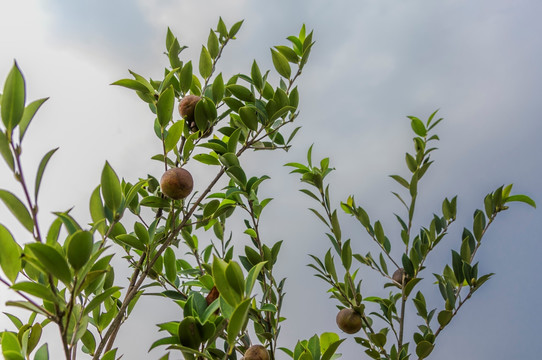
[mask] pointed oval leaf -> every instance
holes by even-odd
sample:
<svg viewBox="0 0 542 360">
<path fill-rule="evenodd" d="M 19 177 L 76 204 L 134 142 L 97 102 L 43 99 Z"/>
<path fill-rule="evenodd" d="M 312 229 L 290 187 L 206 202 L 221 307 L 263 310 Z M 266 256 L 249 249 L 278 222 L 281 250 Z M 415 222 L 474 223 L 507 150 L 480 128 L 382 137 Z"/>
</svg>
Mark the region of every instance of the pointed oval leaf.
<svg viewBox="0 0 542 360">
<path fill-rule="evenodd" d="M 15 195 L 8 191 L 4 190 L 0 190 L 0 198 L 6 206 L 19 221 L 29 232 L 33 232 L 34 225 L 33 220 L 29 212 L 26 207 Z"/>
<path fill-rule="evenodd" d="M 187 93 L 190 89 L 192 84 L 193 74 L 192 63 L 193 62 L 189 61 L 183 67 L 180 73 L 180 86 L 181 90 L 183 93 Z"/>
<path fill-rule="evenodd" d="M 285 78 L 289 79 L 291 75 L 291 69 L 287 58 L 279 52 L 272 49 L 271 48 L 272 58 L 273 64 L 278 73 Z"/>
<path fill-rule="evenodd" d="M 243 329 L 245 325 L 247 319 L 248 311 L 250 308 L 251 298 L 242 301 L 238 306 L 236 306 L 233 312 L 230 320 L 227 327 L 227 338 L 229 346 L 233 346 L 239 334 Z"/>
<path fill-rule="evenodd" d="M 16 281 L 17 275 L 21 269 L 21 261 L 20 257 L 21 253 L 21 249 L 14 239 L 12 235 L 7 228 L 0 224 L 0 266 L 6 276 L 12 283 Z"/>
<path fill-rule="evenodd" d="M 49 245 L 41 243 L 32 243 L 26 245 L 26 248 L 30 249 L 32 253 L 43 266 L 44 269 L 67 285 L 72 281 L 72 275 L 67 262 L 63 255 L 59 253 L 57 249 Z"/>
<path fill-rule="evenodd" d="M 90 257 L 92 253 L 93 247 L 93 237 L 91 232 L 87 231 L 83 231 L 79 230 L 72 235 L 69 241 L 67 252 L 68 260 L 73 269 L 77 271 L 86 264 Z"/>
<path fill-rule="evenodd" d="M 172 117 L 174 106 L 175 96 L 173 88 L 171 86 L 161 93 L 157 102 L 157 114 L 158 120 L 161 126 L 164 127 L 168 124 Z"/>
<path fill-rule="evenodd" d="M 211 56 L 209 52 L 205 46 L 202 46 L 199 62 L 199 71 L 201 76 L 205 79 L 207 79 L 212 73 L 213 61 Z"/>
<path fill-rule="evenodd" d="M 105 204 L 110 210 L 115 211 L 119 208 L 121 201 L 121 187 L 119 179 L 115 172 L 106 160 L 101 176 L 101 188 L 102 194 Z"/>
<path fill-rule="evenodd" d="M 9 135 L 12 131 L 17 125 L 18 125 L 22 118 L 25 106 L 25 82 L 22 74 L 16 62 L 15 62 L 5 81 L 1 101 L 1 117 Z"/>
<path fill-rule="evenodd" d="M 257 117 L 256 112 L 253 108 L 245 106 L 244 106 L 239 109 L 239 114 L 243 123 L 251 130 L 256 131 L 258 128 L 258 121 Z"/>
<path fill-rule="evenodd" d="M 45 154 L 40 163 L 38 167 L 36 178 L 35 189 L 35 198 L 37 201 L 40 186 L 43 175 L 44 172 L 48 162 L 52 156 L 58 149 L 58 147 L 56 148 L 51 150 L 46 154 Z"/>
</svg>

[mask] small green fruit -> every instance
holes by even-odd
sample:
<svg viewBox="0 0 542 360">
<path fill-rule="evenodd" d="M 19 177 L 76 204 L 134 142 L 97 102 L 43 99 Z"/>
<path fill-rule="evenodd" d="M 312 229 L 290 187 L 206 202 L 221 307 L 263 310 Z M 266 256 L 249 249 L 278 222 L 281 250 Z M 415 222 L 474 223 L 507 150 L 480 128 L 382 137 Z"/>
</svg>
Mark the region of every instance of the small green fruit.
<svg viewBox="0 0 542 360">
<path fill-rule="evenodd" d="M 265 347 L 261 345 L 253 345 L 247 349 L 242 360 L 269 360 L 269 354 Z"/>
<path fill-rule="evenodd" d="M 182 168 L 173 168 L 166 171 L 163 175 L 160 181 L 160 185 L 162 193 L 171 198 L 176 200 L 185 198 L 192 192 L 193 188 L 193 179 L 190 173 L 186 170 Z"/>
<path fill-rule="evenodd" d="M 362 320 L 361 315 L 354 310 L 349 308 L 346 308 L 339 311 L 336 318 L 336 322 L 339 328 L 343 331 L 348 334 L 352 334 L 356 333 L 361 329 L 362 325 Z"/>
</svg>

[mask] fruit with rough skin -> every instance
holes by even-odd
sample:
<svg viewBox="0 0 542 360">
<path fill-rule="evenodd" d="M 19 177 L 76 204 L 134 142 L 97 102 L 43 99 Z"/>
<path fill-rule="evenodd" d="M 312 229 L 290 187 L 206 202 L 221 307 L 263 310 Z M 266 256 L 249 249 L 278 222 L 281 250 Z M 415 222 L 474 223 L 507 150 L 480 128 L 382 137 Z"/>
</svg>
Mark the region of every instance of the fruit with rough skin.
<svg viewBox="0 0 542 360">
<path fill-rule="evenodd" d="M 162 176 L 160 182 L 161 192 L 170 198 L 177 200 L 185 198 L 192 192 L 193 186 L 193 179 L 190 173 L 186 170 L 182 168 L 173 168 L 166 171 Z"/>
<path fill-rule="evenodd" d="M 253 345 L 247 349 L 242 360 L 268 360 L 270 359 L 269 354 L 265 347 L 261 345 Z"/>
<path fill-rule="evenodd" d="M 343 331 L 348 334 L 352 334 L 356 333 L 361 329 L 362 325 L 362 319 L 360 314 L 354 310 L 349 308 L 345 308 L 340 310 L 336 318 L 336 322 L 339 328 Z"/>
<path fill-rule="evenodd" d="M 399 268 L 393 273 L 392 278 L 395 282 L 402 286 L 407 283 L 410 281 L 410 277 L 408 276 L 403 268 Z M 403 274 L 404 276 L 404 284 L 403 283 Z"/>
</svg>

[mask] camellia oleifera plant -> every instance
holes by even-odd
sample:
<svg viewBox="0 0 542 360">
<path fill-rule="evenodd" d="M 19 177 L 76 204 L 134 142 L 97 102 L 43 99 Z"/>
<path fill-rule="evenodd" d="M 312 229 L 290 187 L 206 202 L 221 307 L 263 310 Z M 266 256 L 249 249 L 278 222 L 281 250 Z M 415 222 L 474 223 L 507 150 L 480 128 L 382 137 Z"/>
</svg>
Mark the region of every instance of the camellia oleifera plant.
<svg viewBox="0 0 542 360">
<path fill-rule="evenodd" d="M 354 254 L 351 239 L 344 240 L 337 211 L 331 204 L 329 184 L 324 179 L 333 169 L 329 167 L 329 158 L 324 158 L 315 167 L 312 160 L 312 147 L 308 150 L 307 164 L 291 163 L 285 165 L 295 168 L 292 172 L 301 174 L 301 181 L 310 186 L 301 191 L 319 203 L 319 209 L 310 209 L 327 228 L 326 234 L 332 246 L 322 258 L 311 254 L 313 261 L 309 266 L 316 271 L 315 275 L 328 283 L 331 296 L 339 302 L 336 324 L 345 334 L 354 334 L 353 338 L 370 358 L 380 360 L 426 359 L 433 350 L 438 337 L 460 309 L 494 273 L 480 275 L 475 257 L 490 226 L 501 211 L 507 210 L 510 202 L 522 202 L 536 207 L 535 202 L 526 195 L 511 195 L 512 185 L 500 187 L 483 198 L 483 210 L 474 210 L 472 228 L 464 228 L 455 249 L 451 251 L 451 260 L 431 276 L 425 266 L 427 258 L 448 233 L 448 229 L 456 219 L 457 197 L 443 199 L 441 214 L 433 214 L 432 219 L 427 225 L 415 228 L 416 203 L 420 192 L 420 182 L 433 162 L 429 157 L 436 148 L 431 145 L 440 138 L 432 131 L 443 118 L 436 119 L 436 110 L 425 122 L 414 116 L 409 117 L 414 135 L 414 153 L 406 153 L 405 159 L 409 174 L 407 178 L 397 175 L 390 175 L 403 189 L 403 193 L 392 192 L 404 208 L 404 215 L 395 214 L 400 231 L 393 237 L 385 229 L 381 221 L 372 221 L 364 208 L 356 204 L 353 195 L 340 204 L 341 210 L 357 219 L 378 250 L 378 254 Z M 365 269 L 372 270 L 382 277 L 382 287 L 390 289 L 387 297 L 375 296 L 368 290 L 362 290 L 361 282 Z M 422 291 L 416 288 L 424 278 L 438 287 L 443 300 L 440 304 L 429 305 Z M 406 327 L 408 318 L 408 324 L 418 324 L 415 328 Z"/>
<path fill-rule="evenodd" d="M 61 343 L 53 346 L 62 349 L 66 359 L 86 358 L 112 360 L 120 358 L 123 351 L 115 346 L 115 339 L 142 295 L 161 295 L 156 301 L 172 301 L 182 309 L 178 318 L 157 325 L 161 338 L 148 346 L 163 350 L 160 358 L 211 359 L 277 360 L 285 279 L 275 277 L 274 266 L 283 243 L 265 241 L 259 229 L 262 212 L 271 200 L 258 197 L 258 189 L 268 176 L 261 174 L 246 174 L 240 158 L 250 150 L 288 149 L 298 129 L 289 127 L 298 116 L 299 93 L 295 84 L 308 60 L 313 41 L 303 26 L 298 36 L 288 36 L 289 46 L 281 45 L 270 49 L 275 72 L 261 71 L 255 60 L 248 74 L 237 74 L 227 78 L 218 71 L 218 63 L 228 43 L 234 40 L 243 23 L 238 21 L 228 29 L 221 18 L 215 29 L 211 29 L 206 45 L 202 46 L 197 66 L 181 57 L 184 47 L 168 28 L 165 52 L 170 62 L 161 79 L 149 79 L 131 71 L 132 78 L 112 83 L 131 90 L 150 108 L 149 127 L 157 136 L 155 146 L 159 154 L 151 158 L 163 163 L 163 174 L 146 175 L 135 181 L 121 180 L 107 161 L 104 165 L 100 181 L 90 198 L 90 224 L 82 225 L 66 211 L 55 212 L 55 220 L 45 230 L 39 224 L 38 197 L 45 169 L 57 149 L 52 150 L 43 156 L 33 182 L 23 171 L 22 150 L 24 137 L 37 111 L 47 98 L 27 103 L 25 79 L 16 63 L 6 78 L 1 99 L 0 153 L 19 184 L 19 190 L 0 190 L 0 198 L 33 241 L 15 239 L 4 220 L 0 227 L 0 282 L 17 297 L 6 305 L 26 309 L 26 318 L 6 313 L 16 329 L 0 332 L 2 352 L 4 359 L 49 359 L 49 347 L 41 337 L 44 326 L 58 327 Z M 302 344 L 309 344 L 315 359 L 331 360 L 341 341 L 336 333 L 324 333 L 299 344 L 295 351 L 283 350 L 298 359 Z M 128 281 L 116 278 L 111 262 L 113 256 L 124 258 L 131 272 Z M 216 173 L 206 181 L 191 175 L 190 168 L 195 161 L 208 166 Z M 249 241 L 238 261 L 234 260 L 234 243 L 243 237 Z M 239 221 L 246 228 L 242 234 L 233 234 L 227 227 L 228 221 Z"/>
</svg>

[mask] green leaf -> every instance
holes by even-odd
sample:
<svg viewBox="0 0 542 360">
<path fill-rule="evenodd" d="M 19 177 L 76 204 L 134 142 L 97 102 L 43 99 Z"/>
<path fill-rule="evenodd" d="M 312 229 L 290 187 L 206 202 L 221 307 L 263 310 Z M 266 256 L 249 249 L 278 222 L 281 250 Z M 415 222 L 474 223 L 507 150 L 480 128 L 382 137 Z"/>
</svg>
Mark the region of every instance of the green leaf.
<svg viewBox="0 0 542 360">
<path fill-rule="evenodd" d="M 453 314 L 451 310 L 444 310 L 438 313 L 438 321 L 441 328 L 444 328 L 450 321 L 453 316 Z"/>
<path fill-rule="evenodd" d="M 152 93 L 148 88 L 146 85 L 139 81 L 132 79 L 122 79 L 112 83 L 111 85 L 115 85 L 120 86 L 147 94 Z"/>
<path fill-rule="evenodd" d="M 193 74 L 192 63 L 193 62 L 189 61 L 183 67 L 180 73 L 180 86 L 181 90 L 183 93 L 187 93 L 190 89 L 192 84 Z"/>
<path fill-rule="evenodd" d="M 224 89 L 225 91 L 224 83 L 222 75 L 222 73 L 219 73 L 215 78 L 212 87 L 212 95 L 213 101 L 217 104 L 221 102 L 224 96 Z"/>
<path fill-rule="evenodd" d="M 167 153 L 169 152 L 175 148 L 183 132 L 184 128 L 185 121 L 180 120 L 180 121 L 175 122 L 168 130 L 167 136 L 166 136 L 164 144 L 165 144 L 165 152 Z"/>
<path fill-rule="evenodd" d="M 121 289 L 121 287 L 115 286 L 108 289 L 96 296 L 88 303 L 83 312 L 83 316 L 89 314 L 92 310 L 98 306 L 113 295 L 115 293 L 119 290 Z"/>
<path fill-rule="evenodd" d="M 115 360 L 116 358 L 116 354 L 117 350 L 116 348 L 109 351 L 107 351 L 101 359 L 102 360 Z"/>
<path fill-rule="evenodd" d="M 255 60 L 254 59 L 251 69 L 251 77 L 255 87 L 260 92 L 262 91 L 264 84 L 260 69 L 259 68 Z"/>
<path fill-rule="evenodd" d="M 0 224 L 0 266 L 6 276 L 12 283 L 16 281 L 17 275 L 21 269 L 21 261 L 20 257 L 21 253 L 21 249 L 14 239 L 12 235 L 7 228 Z"/>
<path fill-rule="evenodd" d="M 411 126 L 414 132 L 419 136 L 424 137 L 427 135 L 427 131 L 424 124 L 423 123 L 419 118 L 411 116 L 408 117 L 411 119 Z"/>
<path fill-rule="evenodd" d="M 71 283 L 72 279 L 72 275 L 66 260 L 62 254 L 52 246 L 41 243 L 32 243 L 25 246 L 30 249 L 32 253 L 43 266 L 45 270 L 60 280 L 67 285 Z"/>
<path fill-rule="evenodd" d="M 246 186 L 246 180 L 247 182 L 246 176 L 243 170 L 240 166 L 230 166 L 226 171 L 228 176 L 231 178 L 238 184 L 243 188 Z"/>
<path fill-rule="evenodd" d="M 0 153 L 8 165 L 11 170 L 14 171 L 15 167 L 14 159 L 11 151 L 10 148 L 9 142 L 4 132 L 0 131 Z"/>
<path fill-rule="evenodd" d="M 215 285 L 219 291 L 220 295 L 229 305 L 233 307 L 237 306 L 241 300 L 241 296 L 233 290 L 230 286 L 228 281 L 226 277 L 226 271 L 227 263 L 223 260 L 215 257 L 212 264 L 212 273 Z"/>
<path fill-rule="evenodd" d="M 35 187 L 35 199 L 37 200 L 43 174 L 48 162 L 52 156 L 58 149 L 58 147 L 56 148 L 51 150 L 46 154 L 45 154 L 40 163 L 37 171 Z"/>
<path fill-rule="evenodd" d="M 200 162 L 204 164 L 211 165 L 220 165 L 220 161 L 215 157 L 211 155 L 207 154 L 198 154 L 193 156 L 193 159 Z"/>
<path fill-rule="evenodd" d="M 248 298 L 235 307 L 230 320 L 227 327 L 227 340 L 229 345 L 232 346 L 234 345 L 239 334 L 244 328 L 247 319 L 248 311 L 250 308 L 251 298 Z"/>
<path fill-rule="evenodd" d="M 226 278 L 231 289 L 233 290 L 242 298 L 244 294 L 245 286 L 244 276 L 241 268 L 239 264 L 234 261 L 230 261 L 226 267 L 225 272 Z"/>
<path fill-rule="evenodd" d="M 285 78 L 289 79 L 291 75 L 291 69 L 287 58 L 279 52 L 272 49 L 271 48 L 272 58 L 273 64 L 278 73 Z"/>
<path fill-rule="evenodd" d="M 240 29 L 244 21 L 245 20 L 241 20 L 241 21 L 235 23 L 230 29 L 228 35 L 229 38 L 234 38 L 237 33 Z"/>
<path fill-rule="evenodd" d="M 120 182 L 116 174 L 108 162 L 106 160 L 101 176 L 101 186 L 102 196 L 107 207 L 114 212 L 116 212 L 120 205 L 122 196 L 121 191 L 121 187 Z"/>
<path fill-rule="evenodd" d="M 67 251 L 68 260 L 73 269 L 77 271 L 86 264 L 90 257 L 92 253 L 93 247 L 93 236 L 91 232 L 79 230 L 72 235 L 69 240 Z"/>
<path fill-rule="evenodd" d="M 9 138 L 12 131 L 19 123 L 21 120 L 24 112 L 25 104 L 25 82 L 22 74 L 16 62 L 15 62 L 5 81 L 0 107 L 2 120 L 6 128 L 6 132 Z"/>
<path fill-rule="evenodd" d="M 57 300 L 50 289 L 44 285 L 39 283 L 31 282 L 20 282 L 11 286 L 11 290 L 21 291 L 36 297 L 53 302 L 56 302 Z"/>
<path fill-rule="evenodd" d="M 6 206 L 19 221 L 29 232 L 33 232 L 34 225 L 33 220 L 29 212 L 25 206 L 15 195 L 8 191 L 4 190 L 0 190 L 0 198 Z"/>
<path fill-rule="evenodd" d="M 334 355 L 341 343 L 345 341 L 347 339 L 346 338 L 341 340 L 337 340 L 329 344 L 326 351 L 322 351 L 322 356 L 320 360 L 328 360 L 335 359 Z M 322 347 L 322 339 L 324 335 L 325 334 L 332 334 L 334 333 L 325 333 L 321 335 L 320 342 Z"/>
<path fill-rule="evenodd" d="M 209 128 L 210 124 L 213 123 L 217 116 L 217 112 L 216 107 L 214 103 L 209 97 L 204 97 L 199 101 L 197 103 L 194 111 L 194 115 L 197 128 L 202 132 Z"/>
<path fill-rule="evenodd" d="M 536 203 L 529 197 L 525 195 L 513 195 L 506 198 L 505 197 L 504 203 L 511 202 L 522 202 L 531 206 L 534 208 L 536 208 Z"/>
<path fill-rule="evenodd" d="M 35 115 L 37 111 L 41 106 L 44 102 L 48 100 L 48 98 L 41 98 L 43 99 L 36 100 L 27 105 L 24 110 L 22 118 L 19 124 L 19 135 L 20 141 L 21 143 L 26 132 L 31 121 Z"/>
<path fill-rule="evenodd" d="M 213 30 L 210 30 L 210 33 L 208 37 L 207 46 L 210 54 L 213 59 L 214 59 L 218 56 L 219 50 L 219 42 L 218 38 L 216 34 Z"/>
<path fill-rule="evenodd" d="M 342 249 L 341 256 L 341 260 L 344 267 L 349 272 L 352 261 L 352 251 L 350 245 L 350 240 L 347 240 L 344 244 Z"/>
<path fill-rule="evenodd" d="M 419 342 L 416 347 L 416 353 L 420 359 L 426 358 L 432 351 L 434 347 L 434 345 L 429 342 L 425 340 L 424 340 L 420 342 Z"/>
<path fill-rule="evenodd" d="M 226 89 L 229 91 L 236 97 L 240 100 L 248 102 L 252 102 L 255 100 L 254 95 L 250 90 L 245 87 L 241 85 L 235 84 L 231 84 L 226 86 Z"/>
<path fill-rule="evenodd" d="M 254 285 L 256 280 L 258 277 L 263 267 L 267 262 L 263 261 L 264 262 L 260 262 L 252 267 L 247 276 L 245 283 L 245 292 L 246 296 L 250 296 Z"/>
<path fill-rule="evenodd" d="M 289 47 L 285 46 L 275 46 L 275 47 L 289 62 L 297 64 L 299 61 L 299 57 L 294 50 Z"/>
<path fill-rule="evenodd" d="M 49 360 L 48 345 L 49 344 L 45 343 L 37 350 L 34 356 L 34 360 Z"/>
<path fill-rule="evenodd" d="M 121 242 L 122 243 L 138 250 L 144 251 L 146 250 L 146 246 L 142 243 L 140 239 L 135 236 L 127 234 L 120 234 L 115 237 L 116 240 Z"/>
<path fill-rule="evenodd" d="M 202 47 L 199 62 L 199 71 L 201 76 L 205 79 L 209 78 L 212 73 L 213 61 L 211 56 L 208 50 L 203 45 Z"/>
<path fill-rule="evenodd" d="M 18 340 L 16 335 L 14 333 L 7 331 L 3 332 L 1 339 L 2 351 L 2 352 L 4 356 L 9 352 L 14 352 L 20 354 L 21 352 L 21 348 Z M 22 355 L 20 359 L 23 359 Z"/>
<path fill-rule="evenodd" d="M 176 258 L 173 249 L 172 249 L 168 247 L 165 251 L 164 254 L 164 265 L 166 274 L 166 278 L 171 282 L 174 283 L 177 277 Z"/>
<path fill-rule="evenodd" d="M 166 208 L 170 205 L 169 201 L 165 199 L 158 196 L 147 196 L 141 200 L 140 205 L 143 206 L 151 207 L 156 208 Z"/>
<path fill-rule="evenodd" d="M 258 121 L 256 112 L 253 108 L 246 106 L 244 106 L 239 109 L 239 114 L 243 123 L 251 130 L 256 131 L 258 128 Z"/>
<path fill-rule="evenodd" d="M 477 241 L 481 241 L 485 227 L 485 217 L 483 213 L 483 212 L 478 210 L 475 215 L 473 223 L 473 232 L 475 237 Z"/>
<path fill-rule="evenodd" d="M 169 86 L 165 91 L 163 91 L 160 95 L 158 99 L 156 107 L 157 107 L 157 113 L 158 121 L 162 127 L 166 126 L 172 118 L 172 115 L 174 106 L 175 96 L 173 87 Z"/>
</svg>

